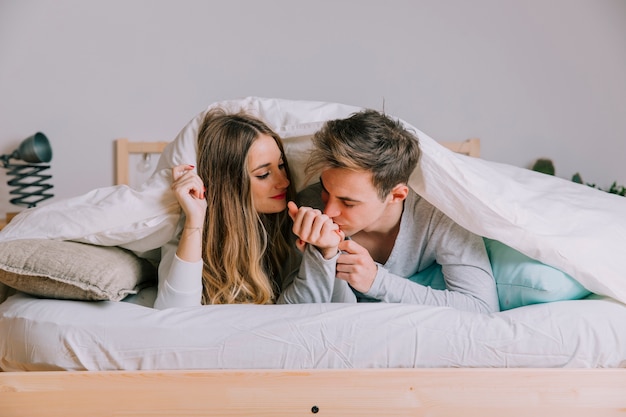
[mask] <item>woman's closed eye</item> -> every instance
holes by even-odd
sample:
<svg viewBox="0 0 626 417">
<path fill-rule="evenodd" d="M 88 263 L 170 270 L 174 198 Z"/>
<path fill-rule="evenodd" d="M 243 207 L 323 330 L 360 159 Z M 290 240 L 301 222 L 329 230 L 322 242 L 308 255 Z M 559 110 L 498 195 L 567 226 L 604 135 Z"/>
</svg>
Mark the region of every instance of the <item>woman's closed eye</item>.
<svg viewBox="0 0 626 417">
<path fill-rule="evenodd" d="M 272 172 L 272 170 L 271 169 L 263 173 L 255 175 L 255 177 L 262 180 L 268 178 Z M 286 165 L 284 162 L 280 162 L 277 166 L 279 171 L 285 171 L 286 169 Z"/>
<path fill-rule="evenodd" d="M 270 174 L 269 170 L 268 172 L 264 173 L 265 174 L 256 175 L 256 177 L 262 180 L 268 178 Z"/>
</svg>

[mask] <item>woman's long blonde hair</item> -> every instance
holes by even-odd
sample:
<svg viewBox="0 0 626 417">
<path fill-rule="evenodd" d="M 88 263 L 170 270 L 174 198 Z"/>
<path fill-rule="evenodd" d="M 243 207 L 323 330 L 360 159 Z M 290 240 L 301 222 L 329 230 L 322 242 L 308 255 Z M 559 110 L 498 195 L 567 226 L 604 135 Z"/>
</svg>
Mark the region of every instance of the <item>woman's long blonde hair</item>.
<svg viewBox="0 0 626 417">
<path fill-rule="evenodd" d="M 262 304 L 274 302 L 280 286 L 279 277 L 281 269 L 289 259 L 291 250 L 290 238 L 291 234 L 290 221 L 286 210 L 273 214 L 258 213 L 254 207 L 247 164 L 249 148 L 261 133 L 273 137 L 282 153 L 287 175 L 291 179 L 281 138 L 263 122 L 242 112 L 230 114 L 221 109 L 212 109 L 206 115 L 198 133 L 198 150 L 197 171 L 206 187 L 207 210 L 204 224 L 203 277 L 203 304 L 251 303 Z M 294 187 L 289 185 L 287 202 L 295 197 Z"/>
</svg>

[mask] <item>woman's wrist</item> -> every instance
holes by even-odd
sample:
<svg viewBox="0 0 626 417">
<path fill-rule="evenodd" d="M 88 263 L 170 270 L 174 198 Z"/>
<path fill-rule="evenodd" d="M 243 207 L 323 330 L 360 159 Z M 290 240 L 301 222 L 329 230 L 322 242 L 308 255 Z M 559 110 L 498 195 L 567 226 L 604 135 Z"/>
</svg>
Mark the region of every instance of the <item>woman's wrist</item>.
<svg viewBox="0 0 626 417">
<path fill-rule="evenodd" d="M 182 237 L 184 237 L 188 238 L 192 236 L 197 234 L 202 237 L 203 232 L 203 228 L 201 227 L 192 227 L 184 226 L 182 232 Z"/>
<path fill-rule="evenodd" d="M 321 248 L 317 247 L 318 250 L 321 254 L 324 259 L 328 260 L 334 257 L 339 251 L 337 247 L 335 246 L 336 247 L 326 248 Z"/>
<path fill-rule="evenodd" d="M 186 216 L 185 221 L 182 229 L 197 230 L 203 230 L 204 226 L 204 218 L 199 216 Z"/>
</svg>

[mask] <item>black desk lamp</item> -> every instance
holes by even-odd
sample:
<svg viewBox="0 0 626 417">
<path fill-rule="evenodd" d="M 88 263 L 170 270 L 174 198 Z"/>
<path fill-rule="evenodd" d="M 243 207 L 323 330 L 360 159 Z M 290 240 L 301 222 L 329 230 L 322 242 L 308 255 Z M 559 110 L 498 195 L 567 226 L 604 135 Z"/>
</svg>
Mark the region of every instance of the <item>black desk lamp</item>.
<svg viewBox="0 0 626 417">
<path fill-rule="evenodd" d="M 52 150 L 49 142 L 46 136 L 42 132 L 38 132 L 23 141 L 13 153 L 0 156 L 4 168 L 8 169 L 7 175 L 15 178 L 8 180 L 8 185 L 15 188 L 9 193 L 18 196 L 10 200 L 12 204 L 30 207 L 34 207 L 38 203 L 54 196 L 45 192 L 53 186 L 44 182 L 52 177 L 50 175 L 40 174 L 40 172 L 49 168 L 49 165 L 41 165 L 41 163 L 48 162 L 52 159 Z M 27 164 L 12 164 L 8 162 L 12 159 L 25 161 Z"/>
</svg>

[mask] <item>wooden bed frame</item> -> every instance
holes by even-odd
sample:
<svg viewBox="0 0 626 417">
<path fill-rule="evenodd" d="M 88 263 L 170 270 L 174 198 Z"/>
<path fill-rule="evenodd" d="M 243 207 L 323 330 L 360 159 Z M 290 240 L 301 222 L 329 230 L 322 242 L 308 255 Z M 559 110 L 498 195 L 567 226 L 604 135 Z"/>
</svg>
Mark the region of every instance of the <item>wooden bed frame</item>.
<svg viewBox="0 0 626 417">
<path fill-rule="evenodd" d="M 527 416 L 606 416 L 626 413 L 626 371 L 622 369 L 532 369 L 423 368 L 417 369 L 267 370 L 210 370 L 38 372 L 0 372 L 0 417 L 26 416 L 31 417 L 56 415 L 69 417 L 128 416 L 302 416 Z M 128 153 L 160 152 L 165 144 L 155 145 L 151 142 L 132 143 L 122 139 L 116 143 L 118 156 L 116 183 L 128 182 Z M 448 142 L 443 145 L 472 156 L 479 156 L 480 140 L 474 139 L 461 142 Z"/>
<path fill-rule="evenodd" d="M 315 415 L 326 416 L 499 416 L 606 416 L 624 413 L 626 409 L 626 371 L 617 369 L 364 369 L 342 370 L 259 370 L 241 371 L 217 370 L 195 371 L 27 372 L 0 372 L 0 414 L 4 417 L 32 417 L 57 415 L 66 417 L 133 416 L 311 416 Z"/>
<path fill-rule="evenodd" d="M 161 153 L 168 143 L 167 141 L 153 142 L 132 142 L 125 138 L 115 139 L 115 184 L 124 184 L 128 185 L 130 181 L 130 158 L 131 154 L 146 154 Z"/>
</svg>

